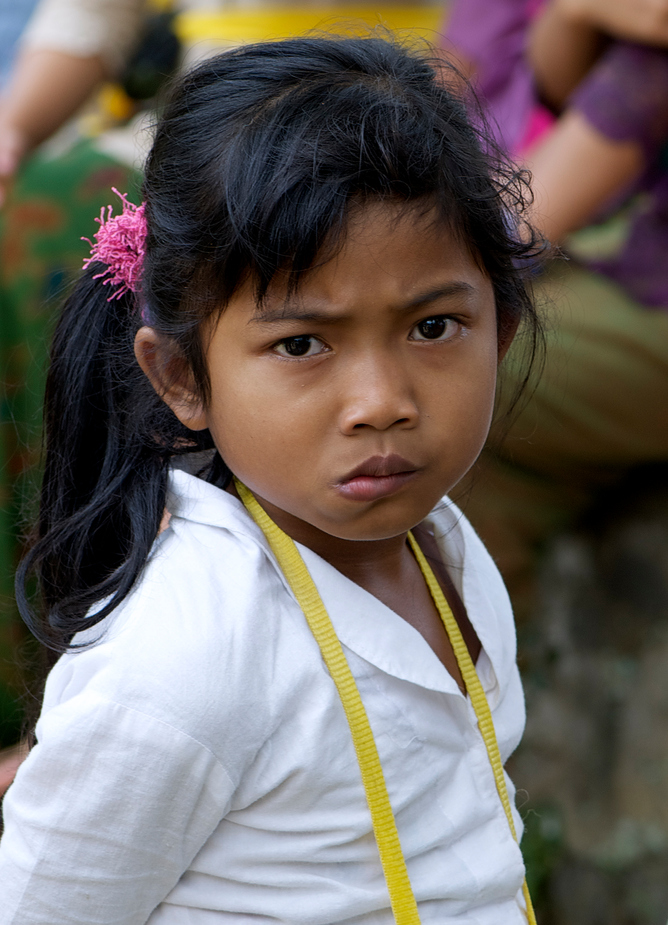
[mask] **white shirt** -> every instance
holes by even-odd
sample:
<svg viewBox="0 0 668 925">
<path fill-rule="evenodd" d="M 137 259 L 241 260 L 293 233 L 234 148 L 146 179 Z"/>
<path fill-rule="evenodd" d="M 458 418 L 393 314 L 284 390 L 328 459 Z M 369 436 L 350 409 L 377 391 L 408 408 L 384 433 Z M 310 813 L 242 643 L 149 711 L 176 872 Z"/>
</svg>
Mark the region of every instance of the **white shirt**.
<svg viewBox="0 0 668 925">
<path fill-rule="evenodd" d="M 0 845 L 0 924 L 10 925 L 204 925 L 286 923 L 293 925 L 391 925 L 393 917 L 350 734 L 340 700 L 305 620 L 263 536 L 237 499 L 183 471 L 171 474 L 170 527 L 159 539 L 138 587 L 104 623 L 88 632 L 98 643 L 63 656 L 49 675 L 36 744 L 5 798 L 5 834 Z M 515 925 L 526 922 L 519 895 L 524 871 L 520 852 L 511 835 L 471 704 L 421 635 L 403 619 L 305 547 L 300 548 L 344 648 L 372 726 L 423 925 Z M 524 704 L 515 658 L 515 636 L 508 598 L 496 568 L 467 521 L 446 498 L 427 519 L 483 647 L 477 667 L 492 710 L 502 758 L 506 760 L 519 741 L 524 724 Z"/>
<path fill-rule="evenodd" d="M 113 75 L 119 73 L 127 61 L 140 36 L 146 8 L 146 0 L 40 0 L 22 36 L 23 45 L 30 48 L 47 48 L 78 57 L 100 56 Z"/>
</svg>

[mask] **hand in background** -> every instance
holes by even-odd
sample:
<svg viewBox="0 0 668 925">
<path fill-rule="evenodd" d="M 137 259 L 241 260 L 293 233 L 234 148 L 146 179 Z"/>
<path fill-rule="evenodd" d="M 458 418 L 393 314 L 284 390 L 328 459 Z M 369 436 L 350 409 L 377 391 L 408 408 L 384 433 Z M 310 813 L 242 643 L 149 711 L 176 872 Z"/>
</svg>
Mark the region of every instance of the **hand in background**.
<svg viewBox="0 0 668 925">
<path fill-rule="evenodd" d="M 532 23 L 528 36 L 527 56 L 543 100 L 558 113 L 563 109 L 569 97 L 605 48 L 611 38 L 643 44 L 668 48 L 668 0 L 549 0 Z"/>
<path fill-rule="evenodd" d="M 668 46 L 668 0 L 558 0 L 557 5 L 566 17 L 577 22 L 586 23 L 614 37 L 649 45 Z"/>
</svg>

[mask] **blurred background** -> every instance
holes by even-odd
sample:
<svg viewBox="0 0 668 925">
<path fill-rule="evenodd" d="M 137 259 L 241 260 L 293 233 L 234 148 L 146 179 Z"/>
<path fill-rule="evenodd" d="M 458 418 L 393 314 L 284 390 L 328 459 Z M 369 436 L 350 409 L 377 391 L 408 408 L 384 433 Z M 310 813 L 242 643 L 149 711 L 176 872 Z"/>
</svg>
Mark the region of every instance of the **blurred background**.
<svg viewBox="0 0 668 925">
<path fill-rule="evenodd" d="M 12 577 L 34 515 L 40 463 L 40 410 L 49 340 L 57 308 L 86 255 L 100 210 L 112 201 L 111 186 L 138 202 L 156 103 L 166 79 L 205 55 L 243 43 L 319 30 L 366 32 L 381 25 L 408 41 L 427 41 L 471 78 L 493 135 L 509 156 L 532 171 L 534 198 L 529 217 L 555 247 L 555 256 L 532 279 L 546 328 L 546 351 L 517 407 L 510 400 L 524 377 L 530 345 L 520 336 L 504 366 L 493 435 L 476 468 L 453 495 L 482 535 L 506 579 L 518 620 L 519 658 L 527 695 L 528 732 L 510 767 L 525 825 L 523 848 L 540 925 L 665 925 L 668 918 L 668 27 L 668 0 L 452 0 L 438 3 L 352 4 L 258 0 L 17 0 L 0 3 L 0 794 L 8 786 L 22 754 L 20 740 L 35 703 L 34 684 L 41 660 L 17 617 Z"/>
</svg>

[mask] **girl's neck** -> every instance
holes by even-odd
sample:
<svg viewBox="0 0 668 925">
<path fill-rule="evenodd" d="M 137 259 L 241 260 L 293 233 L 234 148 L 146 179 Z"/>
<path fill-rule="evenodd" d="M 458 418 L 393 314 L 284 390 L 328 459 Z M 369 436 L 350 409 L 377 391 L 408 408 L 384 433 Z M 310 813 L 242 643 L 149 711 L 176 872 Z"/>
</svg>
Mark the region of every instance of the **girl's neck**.
<svg viewBox="0 0 668 925">
<path fill-rule="evenodd" d="M 371 541 L 355 541 L 340 539 L 324 532 L 263 500 L 262 505 L 278 526 L 295 541 L 307 547 L 320 556 L 347 578 L 371 594 L 411 625 L 422 635 L 465 694 L 465 685 L 451 645 L 418 564 L 407 541 L 406 533 L 386 539 Z M 419 525 L 414 531 L 422 549 L 436 571 L 437 578 L 452 608 L 475 664 L 480 651 L 480 643 L 469 621 L 464 607 L 443 565 L 438 548 L 431 533 Z"/>
<path fill-rule="evenodd" d="M 374 583 L 379 580 L 395 580 L 405 567 L 406 557 L 412 558 L 407 542 L 407 533 L 385 539 L 365 541 L 357 541 L 342 539 L 328 534 L 262 499 L 262 505 L 277 525 L 295 541 L 310 549 L 355 583 L 367 588 L 369 582 Z"/>
</svg>

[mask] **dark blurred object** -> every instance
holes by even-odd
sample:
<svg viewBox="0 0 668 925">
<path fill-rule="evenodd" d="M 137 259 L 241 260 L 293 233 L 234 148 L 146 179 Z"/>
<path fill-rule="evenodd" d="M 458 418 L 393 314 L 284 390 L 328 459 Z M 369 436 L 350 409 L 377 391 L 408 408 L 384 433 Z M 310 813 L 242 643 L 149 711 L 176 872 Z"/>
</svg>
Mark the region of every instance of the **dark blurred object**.
<svg viewBox="0 0 668 925">
<path fill-rule="evenodd" d="M 175 14 L 170 12 L 151 15 L 146 22 L 144 33 L 136 50 L 129 62 L 120 82 L 127 95 L 134 100 L 148 100 L 156 96 L 162 86 L 174 71 L 178 62 L 180 50 L 180 43 L 173 29 Z"/>
</svg>

